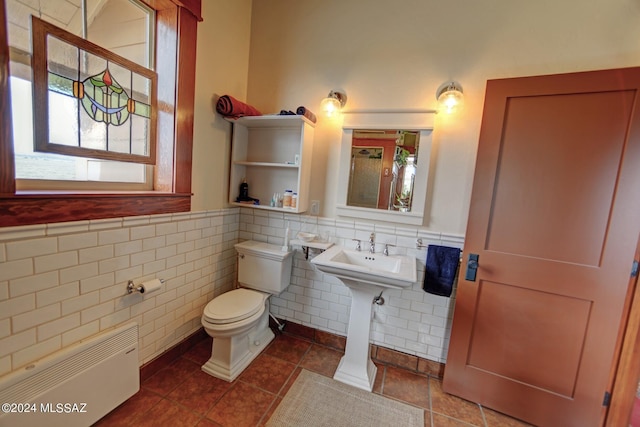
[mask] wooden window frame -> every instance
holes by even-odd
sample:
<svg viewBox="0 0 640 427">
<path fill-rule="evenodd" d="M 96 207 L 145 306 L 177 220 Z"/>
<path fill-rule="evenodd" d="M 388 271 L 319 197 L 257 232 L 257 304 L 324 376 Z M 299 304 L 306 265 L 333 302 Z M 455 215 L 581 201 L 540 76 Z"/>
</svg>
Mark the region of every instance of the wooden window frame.
<svg viewBox="0 0 640 427">
<path fill-rule="evenodd" d="M 156 69 L 158 73 L 157 157 L 154 178 L 154 191 L 142 192 L 100 192 L 16 191 L 14 156 L 11 128 L 11 106 L 9 88 L 9 53 L 6 29 L 5 0 L 0 0 L 0 227 L 171 213 L 188 212 L 191 208 L 191 179 L 193 136 L 193 119 L 195 88 L 195 72 L 197 24 L 201 19 L 201 0 L 142 0 L 156 12 Z"/>
</svg>

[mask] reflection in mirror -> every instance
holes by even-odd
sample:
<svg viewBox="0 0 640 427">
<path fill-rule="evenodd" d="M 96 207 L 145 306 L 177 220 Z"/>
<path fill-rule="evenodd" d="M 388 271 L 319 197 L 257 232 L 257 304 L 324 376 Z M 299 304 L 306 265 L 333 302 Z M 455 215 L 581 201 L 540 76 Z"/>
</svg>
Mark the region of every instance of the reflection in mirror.
<svg viewBox="0 0 640 427">
<path fill-rule="evenodd" d="M 337 216 L 402 224 L 424 225 L 432 136 L 435 112 L 430 110 L 365 110 L 359 111 L 343 112 L 342 138 L 340 148 L 340 161 L 336 202 Z M 367 190 L 368 207 L 356 205 L 358 182 L 365 181 L 360 175 L 360 165 L 353 158 L 354 153 L 374 148 L 381 150 L 379 170 L 373 179 L 369 179 L 372 188 L 378 191 Z"/>
<path fill-rule="evenodd" d="M 384 148 L 369 147 L 361 146 L 352 147 L 351 164 L 351 171 L 348 192 L 348 205 L 355 206 L 373 208 L 377 208 L 380 202 L 380 197 L 379 190 L 381 182 L 381 173 L 382 169 Z"/>
<path fill-rule="evenodd" d="M 354 130 L 351 147 L 351 159 L 347 202 L 347 206 L 361 207 L 394 211 L 411 212 L 420 132 L 416 131 L 394 130 Z"/>
</svg>

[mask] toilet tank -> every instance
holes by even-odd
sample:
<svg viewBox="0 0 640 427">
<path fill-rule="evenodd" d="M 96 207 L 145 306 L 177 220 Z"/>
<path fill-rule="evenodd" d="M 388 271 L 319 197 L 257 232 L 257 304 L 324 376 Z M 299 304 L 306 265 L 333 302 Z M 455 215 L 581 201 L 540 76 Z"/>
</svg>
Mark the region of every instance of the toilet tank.
<svg viewBox="0 0 640 427">
<path fill-rule="evenodd" d="M 293 258 L 293 251 L 282 251 L 281 246 L 255 241 L 246 241 L 241 243 L 235 244 L 235 248 L 238 253 L 238 282 L 244 287 L 261 291 L 273 294 L 280 294 L 290 283 Z"/>
</svg>

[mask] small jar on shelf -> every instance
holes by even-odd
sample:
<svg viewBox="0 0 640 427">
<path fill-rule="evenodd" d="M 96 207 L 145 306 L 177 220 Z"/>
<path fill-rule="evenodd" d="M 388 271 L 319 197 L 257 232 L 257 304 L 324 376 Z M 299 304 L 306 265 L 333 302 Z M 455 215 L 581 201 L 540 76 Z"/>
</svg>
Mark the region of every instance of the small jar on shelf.
<svg viewBox="0 0 640 427">
<path fill-rule="evenodd" d="M 282 207 L 285 208 L 291 208 L 291 207 L 293 192 L 292 190 L 285 190 L 283 198 L 283 203 Z"/>
</svg>

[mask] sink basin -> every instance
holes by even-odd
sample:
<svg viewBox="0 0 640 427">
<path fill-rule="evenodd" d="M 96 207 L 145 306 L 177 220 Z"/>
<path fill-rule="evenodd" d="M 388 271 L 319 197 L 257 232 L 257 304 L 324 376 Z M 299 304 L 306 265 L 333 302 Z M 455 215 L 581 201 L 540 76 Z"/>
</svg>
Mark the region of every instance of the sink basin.
<svg viewBox="0 0 640 427">
<path fill-rule="evenodd" d="M 333 246 L 310 261 L 319 271 L 338 277 L 351 291 L 351 306 L 345 352 L 333 377 L 336 380 L 368 391 L 372 391 L 377 369 L 370 357 L 369 344 L 373 300 L 387 288 L 399 289 L 411 286 L 417 281 L 416 258 L 408 255 L 392 255 L 386 256 L 381 253 L 372 254 L 362 251 L 348 250 L 338 246 Z"/>
<path fill-rule="evenodd" d="M 362 251 L 348 250 L 339 246 L 334 246 L 314 258 L 311 262 L 321 271 L 345 279 L 391 288 L 403 288 L 411 285 L 417 281 L 416 257 L 405 255 L 392 255 L 386 256 L 381 253 L 372 254 Z"/>
</svg>

